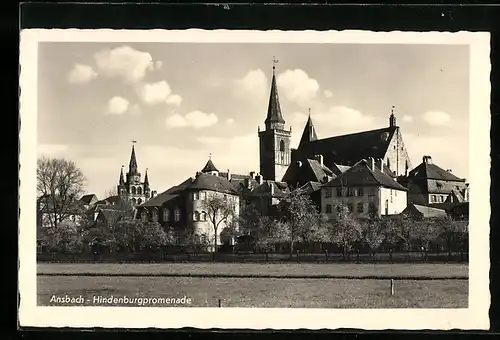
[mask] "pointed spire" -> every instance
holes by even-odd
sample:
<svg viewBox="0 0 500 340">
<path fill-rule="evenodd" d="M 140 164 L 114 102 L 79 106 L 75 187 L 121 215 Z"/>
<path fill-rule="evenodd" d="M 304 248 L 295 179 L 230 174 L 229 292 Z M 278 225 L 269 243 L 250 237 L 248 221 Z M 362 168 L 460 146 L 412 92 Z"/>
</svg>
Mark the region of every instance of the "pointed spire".
<svg viewBox="0 0 500 340">
<path fill-rule="evenodd" d="M 144 185 L 145 187 L 149 187 L 149 183 L 148 174 L 148 169 L 146 168 L 144 181 Z"/>
<path fill-rule="evenodd" d="M 284 129 L 285 120 L 282 115 L 279 100 L 278 90 L 277 88 L 275 72 L 275 65 L 278 61 L 273 56 L 273 70 L 270 95 L 268 109 L 267 117 L 265 121 L 266 129 L 270 130 L 276 128 L 280 129 Z"/>
<path fill-rule="evenodd" d="M 132 148 L 131 156 L 129 166 L 129 173 L 132 174 L 136 174 L 138 171 L 137 162 L 135 152 L 135 146 L 134 148 L 136 141 L 134 140 L 131 142 L 133 143 Z"/>
<path fill-rule="evenodd" d="M 209 155 L 209 159 L 205 166 L 204 167 L 201 171 L 202 173 L 215 172 L 219 172 L 217 168 L 215 166 L 211 159 L 211 152 Z"/>
<path fill-rule="evenodd" d="M 305 126 L 299 145 L 312 141 L 317 140 L 317 135 L 312 121 L 311 114 L 311 110 L 309 107 L 309 114 L 308 119 Z"/>
<path fill-rule="evenodd" d="M 123 185 L 125 184 L 123 171 L 124 165 L 122 165 L 121 168 L 119 180 L 119 185 Z"/>
<path fill-rule="evenodd" d="M 395 108 L 394 104 L 391 109 L 391 114 L 389 120 L 389 126 L 391 127 L 395 127 L 396 125 L 396 118 L 394 112 Z"/>
</svg>

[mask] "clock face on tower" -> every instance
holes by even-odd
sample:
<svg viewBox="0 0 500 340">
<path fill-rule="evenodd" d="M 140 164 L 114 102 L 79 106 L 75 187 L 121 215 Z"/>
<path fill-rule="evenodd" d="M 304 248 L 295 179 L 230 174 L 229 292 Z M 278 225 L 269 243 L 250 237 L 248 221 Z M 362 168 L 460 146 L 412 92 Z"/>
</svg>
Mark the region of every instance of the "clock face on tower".
<svg viewBox="0 0 500 340">
<path fill-rule="evenodd" d="M 139 182 L 140 179 L 139 176 L 134 176 L 133 178 L 134 182 Z"/>
</svg>

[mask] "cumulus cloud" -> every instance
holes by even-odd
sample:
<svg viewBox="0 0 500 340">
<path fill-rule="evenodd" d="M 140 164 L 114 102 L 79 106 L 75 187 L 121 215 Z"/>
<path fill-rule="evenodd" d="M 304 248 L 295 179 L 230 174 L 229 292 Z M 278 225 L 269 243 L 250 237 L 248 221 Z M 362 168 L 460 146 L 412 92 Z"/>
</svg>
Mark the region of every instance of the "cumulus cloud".
<svg viewBox="0 0 500 340">
<path fill-rule="evenodd" d="M 163 62 L 159 60 L 155 62 L 155 69 L 161 69 L 163 64 Z"/>
<path fill-rule="evenodd" d="M 108 77 L 121 77 L 127 81 L 134 83 L 142 80 L 145 76 L 147 71 L 154 70 L 153 59 L 150 53 L 139 51 L 127 45 L 111 49 L 104 49 L 94 54 L 94 57 L 99 73 Z"/>
<path fill-rule="evenodd" d="M 269 86 L 267 78 L 264 72 L 260 69 L 254 69 L 249 71 L 241 78 L 236 80 L 235 83 L 234 90 L 237 96 L 241 98 L 250 98 L 253 100 L 255 97 L 262 98 L 266 95 Z"/>
<path fill-rule="evenodd" d="M 165 80 L 153 83 L 147 83 L 141 84 L 137 86 L 137 91 L 140 98 L 145 104 L 150 105 L 154 105 L 165 102 L 171 93 L 171 89 L 168 83 Z"/>
<path fill-rule="evenodd" d="M 316 96 L 319 89 L 319 85 L 317 81 L 309 76 L 306 72 L 300 69 L 293 70 L 288 70 L 280 74 L 277 79 L 280 90 L 288 100 L 295 102 L 300 105 L 308 105 Z"/>
<path fill-rule="evenodd" d="M 446 124 L 451 120 L 451 116 L 447 113 L 440 111 L 428 111 L 422 115 L 422 119 L 429 124 L 435 126 L 441 126 Z"/>
<path fill-rule="evenodd" d="M 71 69 L 67 75 L 67 79 L 69 83 L 74 84 L 86 84 L 88 83 L 98 75 L 91 66 L 82 64 L 75 64 L 72 69 Z"/>
<path fill-rule="evenodd" d="M 328 98 L 333 97 L 333 92 L 329 90 L 325 90 L 324 93 L 325 96 L 328 97 Z"/>
<path fill-rule="evenodd" d="M 195 110 L 183 116 L 177 113 L 167 117 L 165 122 L 167 127 L 173 128 L 184 127 L 192 127 L 196 129 L 199 129 L 212 126 L 218 122 L 218 118 L 216 114 L 212 113 L 205 113 L 199 110 Z"/>
<path fill-rule="evenodd" d="M 235 123 L 235 120 L 232 118 L 230 118 L 226 120 L 226 124 L 230 125 Z"/>
<path fill-rule="evenodd" d="M 406 115 L 402 117 L 402 121 L 405 122 L 410 123 L 414 121 L 414 118 L 411 116 Z"/>
<path fill-rule="evenodd" d="M 182 100 L 183 100 L 181 96 L 177 94 L 173 94 L 167 97 L 169 98 L 166 99 L 166 103 L 169 105 L 179 106 L 182 102 Z"/>
<path fill-rule="evenodd" d="M 108 102 L 108 113 L 113 114 L 122 114 L 128 110 L 129 106 L 129 101 L 126 99 L 122 97 L 118 96 L 113 96 Z"/>
</svg>

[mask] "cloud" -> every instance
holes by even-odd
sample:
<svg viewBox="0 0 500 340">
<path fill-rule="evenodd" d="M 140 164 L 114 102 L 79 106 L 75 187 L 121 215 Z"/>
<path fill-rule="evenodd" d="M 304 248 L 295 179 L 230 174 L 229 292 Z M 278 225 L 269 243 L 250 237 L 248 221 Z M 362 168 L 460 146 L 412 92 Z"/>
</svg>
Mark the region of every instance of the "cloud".
<svg viewBox="0 0 500 340">
<path fill-rule="evenodd" d="M 86 84 L 88 83 L 98 75 L 91 66 L 82 64 L 75 64 L 72 69 L 71 69 L 67 75 L 67 79 L 69 83 L 74 84 Z"/>
<path fill-rule="evenodd" d="M 422 119 L 428 123 L 429 124 L 435 126 L 441 126 L 446 124 L 451 120 L 451 116 L 448 114 L 444 112 L 440 111 L 428 111 L 422 115 Z"/>
<path fill-rule="evenodd" d="M 328 98 L 333 97 L 333 92 L 329 90 L 325 90 L 324 93 L 325 96 L 328 97 Z"/>
<path fill-rule="evenodd" d="M 262 98 L 266 95 L 269 86 L 267 78 L 264 72 L 260 69 L 252 69 L 245 74 L 242 78 L 236 79 L 234 89 L 236 95 L 241 98 L 253 100 L 254 102 L 255 98 L 253 97 Z"/>
<path fill-rule="evenodd" d="M 281 93 L 289 100 L 297 103 L 297 104 L 306 106 L 310 104 L 311 100 L 315 98 L 319 89 L 319 83 L 314 79 L 309 77 L 307 73 L 299 68 L 294 70 L 288 70 L 280 74 L 277 79 Z"/>
<path fill-rule="evenodd" d="M 123 46 L 112 49 L 104 49 L 94 54 L 94 57 L 99 73 L 108 77 L 120 77 L 129 82 L 135 83 L 141 81 L 145 76 L 147 71 L 150 71 L 154 69 L 153 60 L 151 54 L 146 52 L 142 52 L 125 45 Z"/>
<path fill-rule="evenodd" d="M 129 105 L 129 101 L 126 99 L 122 97 L 118 96 L 113 96 L 108 102 L 108 113 L 113 114 L 122 114 L 128 110 Z"/>
<path fill-rule="evenodd" d="M 235 123 L 235 120 L 232 118 L 230 118 L 226 120 L 226 124 L 230 125 Z"/>
<path fill-rule="evenodd" d="M 190 112 L 184 116 L 177 114 L 172 115 L 166 118 L 166 126 L 171 128 L 186 127 L 192 127 L 196 129 L 199 129 L 212 126 L 218 122 L 218 118 L 216 114 L 212 113 L 205 113 L 196 109 L 195 111 Z"/>
<path fill-rule="evenodd" d="M 38 144 L 37 147 L 37 151 L 38 155 L 50 156 L 54 156 L 59 155 L 63 153 L 69 149 L 68 145 L 64 144 Z"/>
<path fill-rule="evenodd" d="M 129 111 L 131 114 L 138 115 L 142 113 L 142 110 L 140 106 L 141 105 L 135 104 L 131 107 L 130 107 Z"/>
<path fill-rule="evenodd" d="M 137 86 L 137 91 L 140 98 L 145 104 L 150 105 L 154 105 L 165 102 L 171 93 L 171 89 L 168 83 L 165 80 L 153 83 L 147 83 L 141 84 Z"/>
<path fill-rule="evenodd" d="M 181 96 L 177 94 L 172 94 L 166 99 L 166 103 L 169 105 L 179 106 L 182 102 L 182 100 L 183 100 Z"/>
<path fill-rule="evenodd" d="M 163 62 L 159 60 L 155 62 L 155 69 L 161 69 L 163 64 Z"/>
<path fill-rule="evenodd" d="M 402 117 L 402 121 L 405 122 L 410 123 L 414 121 L 414 118 L 411 116 L 406 115 Z"/>
</svg>

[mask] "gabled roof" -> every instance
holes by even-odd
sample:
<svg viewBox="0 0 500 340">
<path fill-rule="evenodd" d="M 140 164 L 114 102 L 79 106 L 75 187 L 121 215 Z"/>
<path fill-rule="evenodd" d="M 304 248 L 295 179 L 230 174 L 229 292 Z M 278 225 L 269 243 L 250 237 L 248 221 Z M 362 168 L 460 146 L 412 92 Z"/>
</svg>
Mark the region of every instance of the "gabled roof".
<svg viewBox="0 0 500 340">
<path fill-rule="evenodd" d="M 192 182 L 191 184 L 187 185 L 186 189 L 191 190 L 195 189 L 198 190 L 209 190 L 219 192 L 232 194 L 237 195 L 238 193 L 234 187 L 232 183 L 225 178 L 219 176 L 208 174 L 203 173 L 199 173 Z"/>
<path fill-rule="evenodd" d="M 263 197 L 268 196 L 276 197 L 278 198 L 285 197 L 290 191 L 287 184 L 283 182 L 278 182 L 270 180 L 265 180 L 262 184 L 258 185 L 251 191 L 249 195 L 254 197 L 259 196 Z M 271 196 L 271 186 L 275 192 Z"/>
<path fill-rule="evenodd" d="M 319 139 L 317 137 L 317 136 L 312 120 L 310 114 L 309 116 L 303 131 L 302 136 L 300 140 L 299 145 L 305 143 Z"/>
<path fill-rule="evenodd" d="M 372 170 L 366 160 L 362 160 L 334 179 L 323 185 L 330 187 L 347 186 L 345 187 L 354 186 L 380 186 L 403 191 L 407 191 L 408 189 L 404 187 L 388 175 L 376 167 Z"/>
<path fill-rule="evenodd" d="M 443 209 L 428 206 L 413 204 L 415 203 L 409 203 L 406 209 L 404 210 L 417 212 L 423 217 L 428 218 L 433 217 L 446 216 L 447 212 Z"/>
<path fill-rule="evenodd" d="M 83 197 L 79 200 L 82 202 L 87 205 L 90 204 L 93 199 L 97 199 L 97 196 L 94 194 L 89 194 L 82 196 Z"/>
<path fill-rule="evenodd" d="M 289 183 L 296 182 L 300 177 L 307 176 L 307 170 L 313 175 L 312 181 L 318 182 L 322 182 L 325 176 L 332 177 L 336 177 L 333 171 L 318 161 L 314 159 L 306 159 L 303 163 L 301 160 L 301 168 L 296 162 L 290 165 L 286 171 L 284 176 L 282 180 Z"/>
<path fill-rule="evenodd" d="M 432 163 L 423 162 L 409 172 L 409 177 L 417 177 L 421 178 L 438 180 L 445 181 L 458 181 L 465 182 L 465 179 L 462 179 L 454 175 L 450 172 L 445 170 L 438 166 Z"/>
<path fill-rule="evenodd" d="M 295 152 L 297 159 L 314 158 L 314 155 L 319 154 L 323 155 L 326 164 L 336 163 L 349 165 L 354 164 L 360 160 L 370 157 L 377 158 L 384 158 L 391 140 L 397 128 L 398 127 L 387 127 L 385 128 L 372 130 L 320 139 L 300 144 Z"/>
<path fill-rule="evenodd" d="M 322 185 L 321 183 L 317 182 L 309 181 L 298 189 L 298 190 L 302 190 L 305 194 L 311 194 L 321 189 Z"/>
<path fill-rule="evenodd" d="M 182 192 L 184 190 L 191 184 L 192 180 L 190 177 L 180 184 L 176 186 L 174 186 L 159 194 L 142 204 L 138 207 L 158 207 L 162 206 L 165 202 L 169 201 L 179 196 Z"/>
</svg>

